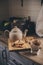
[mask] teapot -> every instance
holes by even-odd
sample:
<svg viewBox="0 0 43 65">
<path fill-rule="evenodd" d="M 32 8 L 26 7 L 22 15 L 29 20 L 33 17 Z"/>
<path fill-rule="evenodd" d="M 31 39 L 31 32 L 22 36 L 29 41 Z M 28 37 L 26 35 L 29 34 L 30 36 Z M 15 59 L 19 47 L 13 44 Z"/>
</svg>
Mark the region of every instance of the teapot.
<svg viewBox="0 0 43 65">
<path fill-rule="evenodd" d="M 22 40 L 25 36 L 26 38 L 27 30 L 28 32 L 27 28 L 24 33 L 16 26 L 9 32 L 10 31 L 6 30 L 5 29 L 4 34 L 7 38 L 7 33 L 8 35 L 10 40 L 14 42 L 17 40 Z"/>
</svg>

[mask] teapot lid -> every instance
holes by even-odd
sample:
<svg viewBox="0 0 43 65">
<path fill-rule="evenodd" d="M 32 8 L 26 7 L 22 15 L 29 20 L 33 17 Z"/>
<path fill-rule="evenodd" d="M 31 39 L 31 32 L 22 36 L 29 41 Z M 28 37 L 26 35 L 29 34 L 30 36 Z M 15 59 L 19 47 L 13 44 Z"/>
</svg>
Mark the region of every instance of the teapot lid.
<svg viewBox="0 0 43 65">
<path fill-rule="evenodd" d="M 14 26 L 14 28 L 17 28 L 17 26 Z"/>
<path fill-rule="evenodd" d="M 22 32 L 17 26 L 13 26 L 15 27 L 11 30 L 11 32 L 15 32 L 18 33 L 16 32 L 22 33 Z"/>
</svg>

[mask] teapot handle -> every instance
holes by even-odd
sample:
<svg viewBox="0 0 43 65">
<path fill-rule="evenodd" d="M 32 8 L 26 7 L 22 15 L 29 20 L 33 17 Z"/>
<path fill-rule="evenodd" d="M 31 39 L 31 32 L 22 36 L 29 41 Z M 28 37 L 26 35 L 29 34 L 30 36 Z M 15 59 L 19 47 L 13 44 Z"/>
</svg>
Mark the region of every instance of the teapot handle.
<svg viewBox="0 0 43 65">
<path fill-rule="evenodd" d="M 25 29 L 23 36 L 24 37 L 26 37 L 26 35 L 28 31 L 28 29 Z"/>
<path fill-rule="evenodd" d="M 9 38 L 9 30 L 5 30 L 4 32 L 4 36 L 7 38 Z"/>
</svg>

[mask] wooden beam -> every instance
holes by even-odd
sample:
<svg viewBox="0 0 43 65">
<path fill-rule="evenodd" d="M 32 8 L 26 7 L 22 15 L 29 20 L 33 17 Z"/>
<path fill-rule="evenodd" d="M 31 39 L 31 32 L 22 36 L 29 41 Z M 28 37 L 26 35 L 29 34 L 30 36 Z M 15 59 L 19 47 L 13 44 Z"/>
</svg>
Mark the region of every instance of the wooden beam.
<svg viewBox="0 0 43 65">
<path fill-rule="evenodd" d="M 41 0 L 41 6 L 43 4 L 43 0 Z"/>
<path fill-rule="evenodd" d="M 23 8 L 23 0 L 21 0 L 21 5 Z"/>
</svg>

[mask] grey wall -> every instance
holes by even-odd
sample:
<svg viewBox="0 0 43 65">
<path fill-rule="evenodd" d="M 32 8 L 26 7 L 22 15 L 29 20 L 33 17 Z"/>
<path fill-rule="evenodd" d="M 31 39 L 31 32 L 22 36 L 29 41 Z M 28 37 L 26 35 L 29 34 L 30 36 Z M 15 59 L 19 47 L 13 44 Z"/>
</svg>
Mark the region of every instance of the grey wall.
<svg viewBox="0 0 43 65">
<path fill-rule="evenodd" d="M 0 0 L 0 20 L 1 20 L 5 19 L 9 17 L 9 4 L 8 0 Z"/>
<path fill-rule="evenodd" d="M 31 20 L 36 21 L 37 20 L 38 14 L 40 10 L 41 6 L 41 0 L 23 0 L 24 2 L 23 7 L 21 7 L 21 0 L 9 0 L 9 16 L 22 16 L 22 17 L 26 16 L 24 17 L 31 16 Z"/>
</svg>

